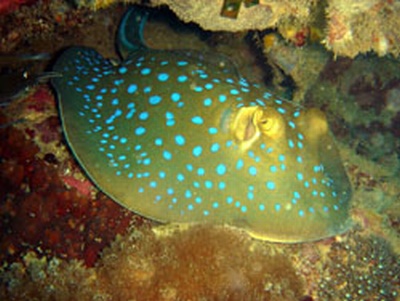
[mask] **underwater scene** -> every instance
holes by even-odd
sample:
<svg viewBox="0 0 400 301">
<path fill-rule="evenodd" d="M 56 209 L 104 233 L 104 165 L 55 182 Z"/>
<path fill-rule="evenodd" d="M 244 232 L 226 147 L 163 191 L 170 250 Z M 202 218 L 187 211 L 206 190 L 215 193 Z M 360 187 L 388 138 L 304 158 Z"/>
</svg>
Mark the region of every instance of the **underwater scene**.
<svg viewBox="0 0 400 301">
<path fill-rule="evenodd" d="M 286 0 L 282 1 L 250 0 L 0 0 L 0 300 L 126 300 L 205 301 L 209 300 L 322 301 L 400 301 L 400 2 L 384 0 Z"/>
</svg>

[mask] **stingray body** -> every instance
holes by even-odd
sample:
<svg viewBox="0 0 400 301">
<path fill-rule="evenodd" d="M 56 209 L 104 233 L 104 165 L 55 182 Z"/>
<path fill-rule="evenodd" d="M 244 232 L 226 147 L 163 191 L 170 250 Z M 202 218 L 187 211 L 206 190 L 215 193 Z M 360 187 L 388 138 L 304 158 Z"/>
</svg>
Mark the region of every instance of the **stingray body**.
<svg viewBox="0 0 400 301">
<path fill-rule="evenodd" d="M 299 242 L 315 240 L 345 232 L 350 224 L 349 213 L 350 185 L 323 112 L 315 109 L 306 110 L 288 101 L 277 99 L 257 85 L 249 83 L 239 75 L 232 63 L 222 56 L 186 51 L 168 51 L 149 49 L 144 46 L 140 35 L 145 19 L 141 11 L 131 9 L 125 16 L 119 29 L 118 40 L 121 53 L 129 53 L 126 59 L 116 66 L 92 49 L 81 47 L 70 48 L 63 53 L 54 66 L 54 71 L 62 73 L 63 77 L 52 81 L 58 96 L 63 128 L 69 145 L 82 167 L 99 188 L 120 204 L 141 215 L 162 222 L 191 223 L 201 222 L 232 225 L 244 229 L 254 236 L 266 240 L 282 242 Z"/>
</svg>

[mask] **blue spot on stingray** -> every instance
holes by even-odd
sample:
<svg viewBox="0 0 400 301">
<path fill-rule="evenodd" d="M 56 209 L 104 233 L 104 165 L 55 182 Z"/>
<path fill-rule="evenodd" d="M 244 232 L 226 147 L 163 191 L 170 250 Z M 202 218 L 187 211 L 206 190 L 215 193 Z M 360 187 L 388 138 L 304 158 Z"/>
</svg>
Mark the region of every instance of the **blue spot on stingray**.
<svg viewBox="0 0 400 301">
<path fill-rule="evenodd" d="M 218 132 L 217 128 L 213 127 L 210 127 L 208 131 L 211 135 L 212 133 L 212 135 L 217 133 Z"/>
<path fill-rule="evenodd" d="M 120 74 L 124 74 L 129 70 L 124 66 L 123 66 L 119 68 L 118 71 Z"/>
<path fill-rule="evenodd" d="M 196 92 L 202 92 L 203 90 L 204 89 L 200 86 L 196 86 L 196 88 L 195 86 L 193 90 Z"/>
<path fill-rule="evenodd" d="M 236 169 L 241 169 L 244 165 L 244 161 L 242 159 L 238 159 L 237 163 L 236 164 Z"/>
<path fill-rule="evenodd" d="M 160 73 L 158 76 L 158 80 L 163 82 L 168 80 L 169 76 L 167 73 Z"/>
<path fill-rule="evenodd" d="M 266 184 L 267 188 L 270 190 L 274 190 L 275 188 L 275 183 L 271 181 L 268 181 Z"/>
<path fill-rule="evenodd" d="M 149 116 L 149 113 L 145 111 L 146 112 L 141 112 L 139 115 L 139 119 L 143 121 L 147 120 Z"/>
<path fill-rule="evenodd" d="M 137 90 L 137 85 L 133 84 L 132 84 L 128 86 L 127 92 L 130 94 L 132 94 L 136 92 Z"/>
<path fill-rule="evenodd" d="M 321 171 L 321 167 L 318 165 L 317 165 L 313 167 L 313 171 L 317 173 L 317 172 Z"/>
<path fill-rule="evenodd" d="M 213 143 L 210 148 L 211 152 L 215 153 L 216 152 L 220 149 L 220 145 L 217 143 Z"/>
<path fill-rule="evenodd" d="M 188 77 L 185 75 L 180 75 L 180 77 L 179 75 L 177 79 L 178 81 L 178 82 L 182 83 L 187 81 Z"/>
<path fill-rule="evenodd" d="M 171 112 L 166 112 L 166 116 L 165 114 L 167 120 L 166 123 L 167 126 L 173 126 L 175 123 L 174 114 Z"/>
<path fill-rule="evenodd" d="M 248 172 L 249 170 L 249 174 L 253 176 L 255 176 L 257 173 L 257 168 L 253 166 L 250 166 Z"/>
<path fill-rule="evenodd" d="M 202 167 L 198 168 L 197 173 L 199 176 L 203 176 L 205 173 L 205 172 L 204 168 L 200 168 Z"/>
<path fill-rule="evenodd" d="M 172 155 L 169 151 L 165 150 L 163 152 L 163 157 L 167 160 L 171 160 L 172 156 Z"/>
<path fill-rule="evenodd" d="M 163 142 L 162 138 L 156 138 L 154 142 L 156 144 L 154 145 L 160 146 L 164 143 Z"/>
<path fill-rule="evenodd" d="M 178 93 L 175 92 L 171 94 L 171 100 L 175 102 L 177 102 L 181 99 L 181 95 Z"/>
<path fill-rule="evenodd" d="M 144 68 L 141 70 L 141 74 L 143 75 L 147 75 L 151 73 L 151 69 L 149 68 Z"/>
<path fill-rule="evenodd" d="M 218 100 L 219 98 L 219 102 L 223 103 L 224 102 L 228 99 L 227 98 L 225 95 L 219 95 Z"/>
<path fill-rule="evenodd" d="M 203 124 L 203 118 L 199 116 L 196 116 L 192 118 L 192 122 L 195 124 L 199 125 Z"/>
<path fill-rule="evenodd" d="M 114 81 L 114 84 L 117 86 L 121 85 L 125 82 L 124 81 L 123 79 L 118 79 Z"/>
<path fill-rule="evenodd" d="M 161 97 L 157 95 L 152 95 L 154 96 L 150 96 L 149 101 L 150 104 L 152 105 L 156 105 L 160 103 L 162 98 Z"/>
<path fill-rule="evenodd" d="M 195 147 L 194 147 L 192 152 L 195 157 L 199 157 L 201 155 L 202 151 L 202 147 L 201 146 L 197 146 Z"/>
<path fill-rule="evenodd" d="M 205 107 L 207 107 L 211 106 L 212 102 L 213 101 L 209 98 L 205 98 L 207 99 L 204 99 L 203 103 Z"/>
<path fill-rule="evenodd" d="M 284 108 L 278 107 L 277 110 L 279 113 L 284 114 L 285 114 L 286 110 Z"/>
<path fill-rule="evenodd" d="M 216 169 L 217 174 L 222 175 L 224 175 L 226 171 L 226 166 L 223 164 L 219 164 Z"/>
<path fill-rule="evenodd" d="M 231 89 L 230 92 L 230 94 L 234 95 L 238 95 L 239 93 L 240 92 L 236 89 Z"/>
<path fill-rule="evenodd" d="M 181 135 L 177 135 L 176 134 L 175 139 L 176 144 L 181 146 L 185 144 L 185 138 Z"/>
</svg>

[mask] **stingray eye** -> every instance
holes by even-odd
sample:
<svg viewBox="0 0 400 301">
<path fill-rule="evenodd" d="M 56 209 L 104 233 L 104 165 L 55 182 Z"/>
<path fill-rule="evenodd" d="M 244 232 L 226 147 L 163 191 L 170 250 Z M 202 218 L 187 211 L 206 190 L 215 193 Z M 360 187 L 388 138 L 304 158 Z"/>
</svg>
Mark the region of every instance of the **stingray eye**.
<svg viewBox="0 0 400 301">
<path fill-rule="evenodd" d="M 273 120 L 270 118 L 264 116 L 259 120 L 258 124 L 259 123 L 260 130 L 265 132 L 270 130 L 272 128 Z"/>
</svg>

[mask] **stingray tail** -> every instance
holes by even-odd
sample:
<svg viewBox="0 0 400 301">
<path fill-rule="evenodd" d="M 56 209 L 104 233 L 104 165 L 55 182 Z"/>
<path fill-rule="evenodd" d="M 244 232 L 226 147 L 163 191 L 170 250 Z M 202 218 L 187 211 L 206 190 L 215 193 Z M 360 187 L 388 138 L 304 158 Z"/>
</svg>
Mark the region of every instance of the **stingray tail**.
<svg viewBox="0 0 400 301">
<path fill-rule="evenodd" d="M 136 6 L 132 6 L 134 7 L 130 7 L 124 15 L 120 23 L 117 34 L 117 47 L 121 58 L 125 59 L 129 53 L 136 51 L 140 49 L 147 48 L 144 40 L 143 35 L 144 27 L 148 17 L 149 13 L 146 9 Z"/>
</svg>

